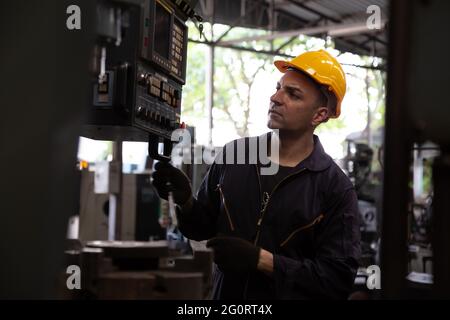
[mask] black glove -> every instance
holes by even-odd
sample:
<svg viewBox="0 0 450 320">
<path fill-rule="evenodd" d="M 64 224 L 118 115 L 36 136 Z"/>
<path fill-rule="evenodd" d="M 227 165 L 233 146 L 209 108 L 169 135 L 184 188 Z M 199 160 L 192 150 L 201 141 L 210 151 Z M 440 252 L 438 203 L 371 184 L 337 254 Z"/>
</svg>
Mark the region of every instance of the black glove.
<svg viewBox="0 0 450 320">
<path fill-rule="evenodd" d="M 259 259 L 260 248 L 245 240 L 234 237 L 220 236 L 210 239 L 207 243 L 207 247 L 214 249 L 214 261 L 222 271 L 244 272 L 256 270 Z"/>
<path fill-rule="evenodd" d="M 158 162 L 155 166 L 155 170 L 152 175 L 153 179 L 153 184 L 157 190 L 160 197 L 167 200 L 168 198 L 168 192 L 172 191 L 175 203 L 179 205 L 184 205 L 192 196 L 192 191 L 189 179 L 182 171 L 174 167 L 170 163 L 164 162 Z M 170 187 L 166 184 L 170 182 Z"/>
</svg>

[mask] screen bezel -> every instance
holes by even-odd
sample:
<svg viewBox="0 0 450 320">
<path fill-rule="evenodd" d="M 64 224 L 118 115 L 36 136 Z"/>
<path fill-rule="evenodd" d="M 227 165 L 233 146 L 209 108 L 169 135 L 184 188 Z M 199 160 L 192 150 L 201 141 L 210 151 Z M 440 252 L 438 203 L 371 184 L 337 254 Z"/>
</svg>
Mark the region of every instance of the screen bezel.
<svg viewBox="0 0 450 320">
<path fill-rule="evenodd" d="M 183 54 L 185 54 L 187 50 L 187 45 L 188 41 L 187 37 L 188 33 L 188 29 L 183 18 L 178 15 L 175 9 L 170 6 L 165 0 L 147 0 L 145 3 L 143 12 L 141 25 L 142 35 L 140 55 L 142 59 L 146 60 L 150 63 L 163 70 L 166 75 L 169 76 L 181 84 L 185 83 L 187 59 L 185 56 L 181 65 L 181 71 L 178 75 L 172 71 L 171 65 L 173 57 L 172 43 L 173 39 L 172 35 L 174 29 L 175 21 L 179 22 L 178 24 L 183 27 Z M 169 12 L 171 17 L 170 21 L 169 44 L 169 58 L 164 57 L 155 50 L 155 40 L 156 6 L 161 5 L 163 9 Z"/>
</svg>

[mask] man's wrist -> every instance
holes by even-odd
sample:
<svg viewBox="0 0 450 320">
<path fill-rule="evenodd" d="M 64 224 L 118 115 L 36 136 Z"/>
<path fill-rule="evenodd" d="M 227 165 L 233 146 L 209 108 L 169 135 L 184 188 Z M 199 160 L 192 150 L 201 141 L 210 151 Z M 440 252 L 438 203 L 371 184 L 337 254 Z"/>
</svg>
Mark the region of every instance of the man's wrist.
<svg viewBox="0 0 450 320">
<path fill-rule="evenodd" d="M 259 253 L 259 258 L 257 266 L 257 269 L 267 275 L 272 275 L 274 267 L 273 264 L 274 264 L 273 259 L 273 254 L 270 252 L 261 248 L 260 252 Z"/>
</svg>

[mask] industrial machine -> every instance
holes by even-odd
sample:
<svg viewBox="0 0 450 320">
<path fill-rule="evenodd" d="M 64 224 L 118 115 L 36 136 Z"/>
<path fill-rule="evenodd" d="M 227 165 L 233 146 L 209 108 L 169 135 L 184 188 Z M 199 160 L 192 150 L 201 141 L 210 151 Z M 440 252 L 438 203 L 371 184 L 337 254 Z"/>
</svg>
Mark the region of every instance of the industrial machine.
<svg viewBox="0 0 450 320">
<path fill-rule="evenodd" d="M 343 168 L 346 173 L 354 185 L 358 200 L 358 206 L 360 214 L 361 250 L 361 257 L 359 263 L 359 267 L 355 281 L 354 292 L 364 296 L 364 299 L 374 298 L 374 292 L 367 289 L 366 283 L 368 278 L 367 269 L 370 266 L 379 264 L 379 241 L 381 232 L 380 228 L 381 214 L 381 184 L 376 178 L 376 173 L 372 169 L 374 151 L 367 143 L 366 137 L 363 132 L 349 135 L 346 139 L 346 154 L 343 160 Z"/>
<path fill-rule="evenodd" d="M 150 181 L 150 173 L 122 175 L 122 141 L 148 141 L 149 159 L 170 162 L 172 132 L 182 126 L 180 119 L 182 90 L 186 74 L 187 27 L 185 23 L 189 18 L 202 19 L 192 10 L 197 1 L 173 0 L 97 0 L 96 5 L 96 37 L 91 60 L 92 79 L 90 89 L 88 117 L 80 135 L 93 139 L 114 141 L 112 162 L 96 163 L 95 173 L 83 171 L 80 210 L 80 230 L 78 239 L 71 239 L 66 248 L 66 267 L 79 265 L 82 270 L 81 290 L 77 292 L 67 290 L 64 283 L 60 286 L 62 297 L 76 299 L 202 299 L 209 293 L 212 262 L 212 253 L 209 249 L 191 252 L 187 241 L 177 230 L 176 223 L 170 223 L 166 226 L 160 223 L 159 216 L 174 216 L 174 202 L 169 199 L 166 207 L 160 205 L 160 200 Z M 161 154 L 160 147 L 161 141 L 165 147 Z M 162 209 L 172 214 L 160 213 Z"/>
<path fill-rule="evenodd" d="M 165 231 L 158 222 L 161 210 L 161 201 L 156 191 L 150 181 L 150 176 L 147 172 L 137 174 L 124 174 L 122 181 L 121 212 L 120 216 L 121 232 L 119 236 L 121 240 L 136 241 L 165 240 Z M 76 238 L 84 241 L 101 240 L 108 240 L 108 228 L 109 198 L 107 193 L 96 193 L 98 181 L 98 174 L 83 169 L 81 177 L 80 207 L 79 218 L 79 231 Z"/>
<path fill-rule="evenodd" d="M 122 141 L 141 141 L 148 142 L 149 157 L 161 161 L 169 161 L 172 147 L 171 135 L 174 130 L 180 128 L 180 122 L 182 87 L 185 83 L 186 68 L 187 30 L 185 23 L 190 17 L 199 21 L 203 20 L 192 10 L 197 1 L 174 0 L 97 0 L 96 5 L 96 36 L 91 59 L 92 82 L 90 88 L 90 97 L 87 121 L 83 128 L 81 135 L 93 139 L 115 141 L 113 155 L 108 169 L 117 173 L 109 182 L 114 188 L 109 188 L 110 194 L 109 225 L 108 238 L 114 241 L 121 232 L 116 222 L 120 223 L 122 174 Z M 160 145 L 161 141 L 164 147 L 161 154 Z"/>
<path fill-rule="evenodd" d="M 123 0 L 102 0 L 97 3 L 97 37 L 92 59 L 92 70 L 95 75 L 91 88 L 91 102 L 87 124 L 84 128 L 83 135 L 90 138 L 106 140 L 155 141 L 155 137 L 169 144 L 172 131 L 180 127 L 181 98 L 186 72 L 187 27 L 184 22 L 191 17 L 201 18 L 195 15 L 192 4 L 186 1 L 154 0 L 141 1 Z"/>
<path fill-rule="evenodd" d="M 89 300 L 94 299 L 140 299 L 203 299 L 208 298 L 212 285 L 212 252 L 208 250 L 196 250 L 193 255 L 182 255 L 176 250 L 171 250 L 166 241 L 139 242 L 135 241 L 89 241 L 82 244 L 71 243 L 72 248 L 65 251 L 65 261 L 64 270 L 71 266 L 79 266 L 81 270 L 79 290 L 70 290 L 67 285 L 67 272 L 61 272 L 60 279 L 59 294 L 60 298 Z"/>
<path fill-rule="evenodd" d="M 362 266 L 368 266 L 377 263 L 376 258 L 378 251 L 378 241 L 380 234 L 380 220 L 381 188 L 379 183 L 376 183 L 372 169 L 373 155 L 375 151 L 360 139 L 354 137 L 350 140 L 349 136 L 346 140 L 346 155 L 343 161 L 344 170 L 354 184 L 358 199 L 358 203 L 360 214 L 361 248 L 362 248 Z"/>
</svg>

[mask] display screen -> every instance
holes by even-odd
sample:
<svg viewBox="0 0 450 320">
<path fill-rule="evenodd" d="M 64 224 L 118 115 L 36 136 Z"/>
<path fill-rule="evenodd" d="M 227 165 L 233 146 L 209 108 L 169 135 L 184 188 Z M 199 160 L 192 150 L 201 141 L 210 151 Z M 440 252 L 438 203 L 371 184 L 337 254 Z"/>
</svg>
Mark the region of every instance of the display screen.
<svg viewBox="0 0 450 320">
<path fill-rule="evenodd" d="M 154 49 L 158 54 L 167 59 L 169 59 L 170 30 L 171 15 L 162 5 L 157 2 L 156 1 L 155 20 L 155 28 L 154 45 Z"/>
</svg>

